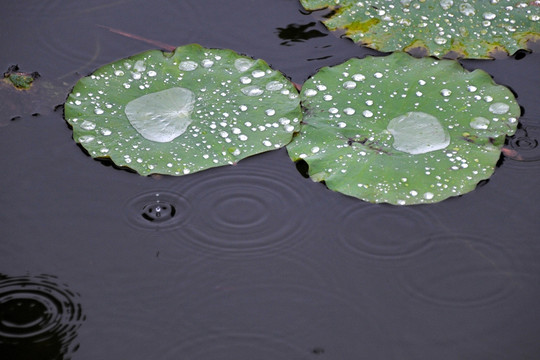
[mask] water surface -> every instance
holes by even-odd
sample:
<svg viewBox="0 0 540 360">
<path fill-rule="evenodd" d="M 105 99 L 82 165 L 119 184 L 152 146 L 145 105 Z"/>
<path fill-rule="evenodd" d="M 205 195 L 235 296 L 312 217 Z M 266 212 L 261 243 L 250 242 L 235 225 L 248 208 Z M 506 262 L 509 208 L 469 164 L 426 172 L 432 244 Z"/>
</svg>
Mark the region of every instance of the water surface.
<svg viewBox="0 0 540 360">
<path fill-rule="evenodd" d="M 518 133 L 507 142 L 517 156 L 502 158 L 492 178 L 471 193 L 436 204 L 407 207 L 369 204 L 334 192 L 301 176 L 283 149 L 244 159 L 235 166 L 221 167 L 181 177 L 154 176 L 143 177 L 90 158 L 74 143 L 60 106 L 77 80 L 108 62 L 159 46 L 112 32 L 111 28 L 173 46 L 191 43 L 231 49 L 265 61 L 300 85 L 321 67 L 338 64 L 351 57 L 383 55 L 328 32 L 313 15 L 304 13 L 296 0 L 172 1 L 28 1 L 3 8 L 0 63 L 1 69 L 17 63 L 22 70 L 41 74 L 32 91 L 23 94 L 0 86 L 0 149 L 3 167 L 0 184 L 0 351 L 11 351 L 15 360 L 25 358 L 14 350 L 14 338 L 43 359 L 283 359 L 516 359 L 536 359 L 540 356 L 539 259 L 540 158 L 538 154 L 540 55 L 521 53 L 519 57 L 487 61 L 461 61 L 467 69 L 483 68 L 499 83 L 512 87 L 524 112 Z M 44 348 L 29 348 L 35 333 L 45 336 Z M 64 316 L 44 317 L 48 306 Z M 14 324 L 19 324 L 17 338 L 13 334 Z"/>
</svg>

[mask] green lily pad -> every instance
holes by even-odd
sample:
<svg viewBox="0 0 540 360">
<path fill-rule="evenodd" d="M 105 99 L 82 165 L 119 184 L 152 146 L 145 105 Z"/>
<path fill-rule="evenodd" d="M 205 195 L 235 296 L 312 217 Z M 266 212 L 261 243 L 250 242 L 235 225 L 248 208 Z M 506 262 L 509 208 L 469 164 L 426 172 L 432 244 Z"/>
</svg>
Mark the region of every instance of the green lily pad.
<svg viewBox="0 0 540 360">
<path fill-rule="evenodd" d="M 180 47 L 170 54 L 155 49 L 104 66 L 78 82 L 65 103 L 65 119 L 73 128 L 74 139 L 84 147 L 93 158 L 110 158 L 118 166 L 131 168 L 143 175 L 154 173 L 176 175 L 181 175 L 236 162 L 251 155 L 282 147 L 288 143 L 300 126 L 301 111 L 297 89 L 279 72 L 271 69 L 266 62 L 239 55 L 232 50 L 209 49 L 193 44 Z"/>
<path fill-rule="evenodd" d="M 490 177 L 499 158 L 506 136 L 515 133 L 520 108 L 510 90 L 503 86 L 496 85 L 488 74 L 481 70 L 469 72 L 454 60 L 418 59 L 403 53 L 395 53 L 385 57 L 367 57 L 363 59 L 351 59 L 340 65 L 323 68 L 305 83 L 301 92 L 301 101 L 306 110 L 301 131 L 286 148 L 293 161 L 305 160 L 309 166 L 309 175 L 315 181 L 324 181 L 330 189 L 371 202 L 385 202 L 399 205 L 437 202 L 473 190 L 479 181 Z"/>
<path fill-rule="evenodd" d="M 528 40 L 536 41 L 540 39 L 540 1 L 488 0 L 477 1 L 459 0 L 411 0 L 391 1 L 369 0 L 360 1 L 354 0 L 300 0 L 306 10 L 315 10 L 328 7 L 336 11 L 323 23 L 331 30 L 342 29 L 353 41 L 383 52 L 388 52 L 418 48 L 425 48 L 429 55 L 440 56 L 453 52 L 460 56 L 468 58 L 490 58 L 495 51 L 505 51 L 512 54 L 521 49 L 527 49 Z"/>
</svg>

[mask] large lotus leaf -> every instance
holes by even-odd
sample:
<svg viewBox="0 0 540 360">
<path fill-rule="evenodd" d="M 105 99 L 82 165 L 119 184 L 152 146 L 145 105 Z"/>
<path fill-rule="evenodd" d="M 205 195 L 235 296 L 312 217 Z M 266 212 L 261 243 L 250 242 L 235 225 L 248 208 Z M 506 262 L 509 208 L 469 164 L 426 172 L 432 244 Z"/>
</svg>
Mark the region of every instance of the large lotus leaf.
<svg viewBox="0 0 540 360">
<path fill-rule="evenodd" d="M 540 1 L 494 0 L 385 0 L 301 0 L 302 5 L 309 10 L 314 10 L 329 7 L 335 10 L 334 14 L 323 22 L 331 30 L 343 29 L 348 37 L 371 48 L 385 52 L 410 49 L 419 47 L 426 48 L 429 55 L 442 56 L 452 51 L 465 58 L 489 58 L 494 51 L 505 51 L 511 54 L 520 49 L 527 48 L 527 41 L 540 39 Z"/>
<path fill-rule="evenodd" d="M 272 70 L 266 62 L 239 55 L 232 50 L 208 49 L 194 44 L 180 47 L 170 54 L 155 50 L 142 53 L 104 66 L 78 82 L 65 103 L 65 118 L 73 128 L 74 138 L 94 157 L 112 159 L 116 165 L 131 168 L 144 175 L 152 173 L 182 175 L 221 165 L 232 164 L 248 156 L 284 146 L 290 141 L 294 132 L 298 130 L 301 116 L 298 94 L 295 88 L 280 72 Z"/>
<path fill-rule="evenodd" d="M 314 181 L 324 181 L 330 189 L 372 202 L 386 202 L 399 205 L 435 202 L 473 190 L 478 182 L 490 177 L 500 156 L 500 151 L 506 136 L 515 133 L 520 109 L 511 91 L 504 86 L 496 85 L 488 74 L 480 70 L 468 72 L 455 60 L 417 59 L 403 52 L 384 57 L 355 58 L 336 66 L 323 68 L 303 85 L 301 100 L 306 110 L 301 131 L 287 147 L 290 156 L 294 161 L 305 160 L 309 166 L 309 174 Z"/>
</svg>

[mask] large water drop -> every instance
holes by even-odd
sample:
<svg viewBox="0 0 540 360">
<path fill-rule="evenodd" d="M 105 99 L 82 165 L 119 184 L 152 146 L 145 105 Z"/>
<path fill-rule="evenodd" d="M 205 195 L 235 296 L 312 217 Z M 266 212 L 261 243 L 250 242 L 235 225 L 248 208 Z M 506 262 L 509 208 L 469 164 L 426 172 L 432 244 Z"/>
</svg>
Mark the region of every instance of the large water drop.
<svg viewBox="0 0 540 360">
<path fill-rule="evenodd" d="M 467 3 L 463 3 L 459 5 L 459 10 L 463 15 L 467 16 L 471 16 L 475 15 L 475 9 L 472 4 Z"/>
<path fill-rule="evenodd" d="M 470 122 L 470 126 L 474 129 L 483 130 L 488 129 L 489 123 L 490 125 L 490 120 L 487 119 L 483 117 L 476 117 Z"/>
<path fill-rule="evenodd" d="M 453 0 L 440 0 L 440 6 L 445 10 L 451 9 L 450 8 L 454 5 Z"/>
<path fill-rule="evenodd" d="M 254 63 L 254 61 L 252 60 L 247 59 L 243 58 L 239 58 L 241 59 L 236 59 L 234 63 L 235 67 L 238 71 L 243 72 L 249 69 Z"/>
<path fill-rule="evenodd" d="M 245 95 L 250 96 L 258 96 L 263 94 L 264 92 L 265 91 L 256 86 L 250 86 L 246 87 L 241 89 L 241 90 Z"/>
<path fill-rule="evenodd" d="M 180 70 L 187 71 L 191 71 L 195 70 L 198 66 L 198 65 L 196 62 L 192 61 L 183 61 L 178 66 Z"/>
<path fill-rule="evenodd" d="M 272 81 L 266 84 L 266 89 L 272 91 L 274 91 L 281 90 L 284 86 L 281 82 L 277 81 Z"/>
<path fill-rule="evenodd" d="M 393 135 L 394 139 L 393 147 L 397 150 L 411 154 L 421 154 L 446 148 L 450 143 L 450 137 L 448 133 L 444 128 L 436 117 L 422 112 L 411 112 L 397 117 L 391 120 L 386 129 Z"/>
<path fill-rule="evenodd" d="M 508 112 L 510 108 L 511 107 L 507 104 L 499 102 L 495 103 L 494 103 L 489 107 L 489 111 L 495 114 L 504 114 Z"/>
<path fill-rule="evenodd" d="M 125 109 L 125 113 L 132 126 L 145 138 L 152 141 L 161 142 L 169 142 L 184 133 L 191 122 L 190 114 L 193 109 L 195 100 L 194 94 L 190 90 L 179 87 L 175 87 L 166 90 L 144 95 L 128 103 Z"/>
</svg>

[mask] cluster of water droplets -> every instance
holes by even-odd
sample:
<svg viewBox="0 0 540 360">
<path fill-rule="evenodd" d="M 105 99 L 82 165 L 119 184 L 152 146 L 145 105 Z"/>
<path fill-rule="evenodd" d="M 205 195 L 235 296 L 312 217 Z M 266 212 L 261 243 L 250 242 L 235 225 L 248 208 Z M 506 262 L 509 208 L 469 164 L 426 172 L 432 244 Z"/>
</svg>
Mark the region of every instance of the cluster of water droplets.
<svg viewBox="0 0 540 360">
<path fill-rule="evenodd" d="M 478 2 L 466 0 L 446 0 L 432 1 L 402 0 L 397 4 L 393 2 L 368 1 L 343 4 L 340 15 L 325 21 L 331 29 L 343 27 L 348 28 L 348 33 L 353 40 L 366 42 L 369 46 L 386 51 L 405 49 L 419 39 L 436 56 L 443 55 L 451 50 L 467 54 L 473 57 L 486 57 L 491 48 L 498 46 L 516 51 L 519 47 L 514 34 L 534 33 L 536 24 L 540 19 L 539 1 L 528 2 L 524 1 L 494 0 Z M 349 20 L 354 18 L 356 26 L 348 26 Z M 386 34 L 395 34 L 390 39 Z"/>
<path fill-rule="evenodd" d="M 240 159 L 260 152 L 284 146 L 299 127 L 300 113 L 298 94 L 292 85 L 278 72 L 271 69 L 262 61 L 240 56 L 228 50 L 211 50 L 200 48 L 193 52 L 177 50 L 171 57 L 164 57 L 161 52 L 147 52 L 135 58 L 123 60 L 104 67 L 83 81 L 84 86 L 77 86 L 67 101 L 69 115 L 65 118 L 78 130 L 76 139 L 95 157 L 111 157 L 117 165 L 135 167 L 141 173 L 163 172 L 178 175 L 190 173 L 210 167 L 234 163 Z M 167 148 L 157 147 L 147 141 L 167 144 Z M 106 92 L 102 90 L 93 91 L 88 88 L 111 89 Z M 170 71 L 171 64 L 178 71 Z M 125 120 L 131 125 L 126 127 Z"/>
<path fill-rule="evenodd" d="M 289 146 L 296 154 L 292 156 L 310 162 L 325 157 L 327 166 L 324 171 L 316 175 L 317 179 L 325 180 L 328 186 L 343 186 L 348 193 L 376 194 L 376 201 L 390 201 L 399 204 L 434 201 L 438 197 L 460 194 L 481 179 L 489 176 L 496 162 L 481 164 L 488 158 L 498 158 L 499 148 L 491 142 L 515 131 L 519 109 L 508 89 L 491 85 L 488 74 L 478 71 L 469 73 L 450 61 L 427 59 L 417 68 L 412 66 L 413 58 L 403 54 L 393 54 L 389 58 L 400 57 L 401 65 L 395 68 L 392 60 L 381 58 L 354 59 L 333 68 L 326 69 L 305 83 L 302 94 L 304 106 L 308 108 L 308 114 L 304 120 L 308 125 L 303 138 Z M 321 142 L 322 135 L 315 135 L 322 131 L 335 133 L 336 138 Z M 399 177 L 385 174 L 385 169 L 402 173 Z M 346 178 L 354 177 L 361 181 L 356 184 L 350 184 Z M 447 76 L 450 71 L 455 71 L 457 76 Z M 402 163 L 395 163 L 393 158 L 399 158 Z M 396 201 L 390 198 L 401 193 Z M 353 185 L 359 189 L 352 191 Z"/>
</svg>

